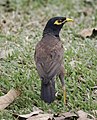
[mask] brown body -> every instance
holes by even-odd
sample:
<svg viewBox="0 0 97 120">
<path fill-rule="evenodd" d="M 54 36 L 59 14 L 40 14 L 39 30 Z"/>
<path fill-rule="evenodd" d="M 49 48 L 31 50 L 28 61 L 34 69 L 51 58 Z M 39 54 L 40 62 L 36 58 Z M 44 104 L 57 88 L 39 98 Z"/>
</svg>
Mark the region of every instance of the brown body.
<svg viewBox="0 0 97 120">
<path fill-rule="evenodd" d="M 44 101 L 49 103 L 53 101 L 55 98 L 55 84 L 54 79 L 56 75 L 60 75 L 58 76 L 63 78 L 61 79 L 64 79 L 64 74 L 63 63 L 64 49 L 59 37 L 54 36 L 50 34 L 46 34 L 42 39 L 37 45 L 35 51 L 35 60 L 38 73 L 42 81 L 41 90 L 41 97 Z"/>
</svg>

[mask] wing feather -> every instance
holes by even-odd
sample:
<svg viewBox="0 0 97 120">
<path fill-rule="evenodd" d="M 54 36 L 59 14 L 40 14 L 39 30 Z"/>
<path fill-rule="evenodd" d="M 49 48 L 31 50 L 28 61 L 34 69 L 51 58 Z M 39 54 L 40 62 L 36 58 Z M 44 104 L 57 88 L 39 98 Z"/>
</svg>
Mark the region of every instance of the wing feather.
<svg viewBox="0 0 97 120">
<path fill-rule="evenodd" d="M 35 54 L 35 60 L 38 73 L 40 75 L 41 79 L 44 79 L 47 83 L 47 80 L 49 80 L 53 78 L 57 73 L 58 75 L 59 69 L 60 67 L 63 61 L 62 62 L 63 58 L 64 51 L 61 41 L 57 40 L 57 42 L 56 42 L 55 38 L 54 40 L 52 40 L 53 43 L 51 45 L 51 40 L 50 42 L 46 43 L 42 41 L 41 43 L 41 40 L 37 46 L 36 45 Z"/>
</svg>

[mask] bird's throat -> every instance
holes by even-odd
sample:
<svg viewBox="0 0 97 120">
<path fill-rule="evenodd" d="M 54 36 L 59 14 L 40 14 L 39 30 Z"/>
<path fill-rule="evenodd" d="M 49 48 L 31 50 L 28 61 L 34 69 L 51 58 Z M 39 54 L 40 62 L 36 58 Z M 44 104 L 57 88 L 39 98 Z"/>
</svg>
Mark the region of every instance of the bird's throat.
<svg viewBox="0 0 97 120">
<path fill-rule="evenodd" d="M 57 30 L 56 30 L 48 28 L 49 29 L 45 28 L 47 29 L 44 29 L 43 34 L 43 36 L 47 34 L 50 34 L 56 37 L 59 37 L 59 32 L 61 31 Z"/>
</svg>

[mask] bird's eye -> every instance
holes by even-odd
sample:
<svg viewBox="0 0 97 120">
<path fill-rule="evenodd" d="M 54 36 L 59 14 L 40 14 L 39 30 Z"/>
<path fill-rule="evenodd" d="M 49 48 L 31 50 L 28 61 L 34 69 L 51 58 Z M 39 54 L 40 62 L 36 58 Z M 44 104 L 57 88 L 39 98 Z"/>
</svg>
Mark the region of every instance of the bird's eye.
<svg viewBox="0 0 97 120">
<path fill-rule="evenodd" d="M 59 23 L 63 21 L 62 20 L 58 20 Z"/>
<path fill-rule="evenodd" d="M 62 23 L 62 20 L 56 20 L 54 23 L 54 24 L 59 25 L 63 24 Z"/>
</svg>

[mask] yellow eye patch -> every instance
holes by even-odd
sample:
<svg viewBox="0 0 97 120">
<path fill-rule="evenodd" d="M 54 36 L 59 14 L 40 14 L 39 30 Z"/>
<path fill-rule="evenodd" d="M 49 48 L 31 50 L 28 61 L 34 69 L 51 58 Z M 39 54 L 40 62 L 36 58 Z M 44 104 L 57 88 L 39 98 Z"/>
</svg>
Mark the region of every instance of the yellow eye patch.
<svg viewBox="0 0 97 120">
<path fill-rule="evenodd" d="M 60 25 L 66 22 L 74 22 L 74 20 L 69 18 L 65 18 L 67 19 L 63 21 L 61 20 L 57 20 L 53 23 L 56 25 Z"/>
<path fill-rule="evenodd" d="M 60 24 L 64 23 L 60 20 L 56 20 L 54 23 L 54 24 L 58 25 L 62 25 Z"/>
</svg>

